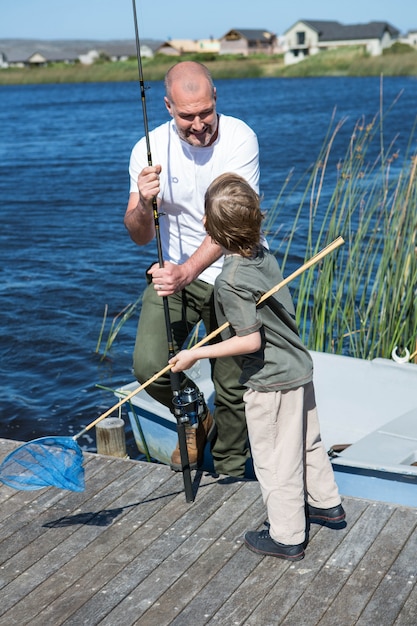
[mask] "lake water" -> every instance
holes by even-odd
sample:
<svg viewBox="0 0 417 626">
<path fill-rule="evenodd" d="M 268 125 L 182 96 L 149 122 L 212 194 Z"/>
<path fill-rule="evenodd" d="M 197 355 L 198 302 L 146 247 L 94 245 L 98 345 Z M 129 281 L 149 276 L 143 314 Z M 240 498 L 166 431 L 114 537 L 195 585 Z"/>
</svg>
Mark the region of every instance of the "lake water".
<svg viewBox="0 0 417 626">
<path fill-rule="evenodd" d="M 131 318 L 122 328 L 107 359 L 101 361 L 95 352 L 106 304 L 110 320 L 138 297 L 145 285 L 144 270 L 156 256 L 154 243 L 140 249 L 131 242 L 122 223 L 128 195 L 128 163 L 131 147 L 144 132 L 139 87 L 136 83 L 106 83 L 0 87 L 0 198 L 1 344 L 0 437 L 25 441 L 47 435 L 74 435 L 116 402 L 114 396 L 96 385 L 112 388 L 131 381 L 131 358 L 138 316 Z M 301 176 L 317 157 L 335 108 L 335 119 L 348 118 L 338 135 L 332 158 L 336 161 L 344 156 L 355 122 L 363 116 L 370 122 L 381 108 L 380 79 L 360 78 L 319 78 L 315 79 L 257 79 L 217 81 L 219 111 L 241 117 L 257 132 L 261 151 L 261 188 L 265 209 L 273 204 L 290 170 Z M 387 145 L 393 138 L 400 153 L 405 154 L 417 112 L 417 80 L 410 78 L 385 78 L 383 84 L 383 106 L 387 112 L 384 124 Z M 149 83 L 146 96 L 150 129 L 166 120 L 162 83 Z M 94 437 L 88 434 L 79 441 L 85 449 L 95 449 Z M 291 253 L 295 261 L 303 257 L 303 251 L 295 246 Z M 129 453 L 135 454 L 128 431 Z M 388 108 L 401 93 L 397 103 L 388 114 Z M 291 219 L 291 201 L 287 205 Z"/>
</svg>

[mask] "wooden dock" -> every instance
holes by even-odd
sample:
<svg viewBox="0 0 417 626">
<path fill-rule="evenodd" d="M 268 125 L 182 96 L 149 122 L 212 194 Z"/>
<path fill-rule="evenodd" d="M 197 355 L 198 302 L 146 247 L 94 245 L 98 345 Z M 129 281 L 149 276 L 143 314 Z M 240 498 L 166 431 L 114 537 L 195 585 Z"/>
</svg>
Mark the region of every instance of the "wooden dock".
<svg viewBox="0 0 417 626">
<path fill-rule="evenodd" d="M 119 626 L 201 626 L 205 624 L 224 626 L 314 626 L 415 626 L 417 622 L 417 509 L 344 497 L 347 520 L 346 529 L 338 530 L 312 525 L 305 560 L 294 563 L 254 554 L 242 544 L 244 530 L 260 528 L 266 516 L 256 481 L 235 481 L 198 472 L 194 474 L 196 497 L 193 503 L 185 502 L 182 477 L 164 466 L 85 453 L 86 489 L 81 493 L 48 488 L 36 491 L 16 491 L 0 483 L 0 626 L 67 626 L 94 625 Z M 18 443 L 0 439 L 0 462 Z"/>
</svg>

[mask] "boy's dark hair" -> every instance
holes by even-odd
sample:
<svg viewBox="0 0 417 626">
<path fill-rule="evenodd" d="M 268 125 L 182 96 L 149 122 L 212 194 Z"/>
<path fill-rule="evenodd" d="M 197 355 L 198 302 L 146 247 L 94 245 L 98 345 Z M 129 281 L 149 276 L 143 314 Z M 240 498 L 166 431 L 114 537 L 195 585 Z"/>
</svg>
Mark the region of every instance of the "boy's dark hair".
<svg viewBox="0 0 417 626">
<path fill-rule="evenodd" d="M 205 193 L 205 228 L 213 241 L 232 253 L 237 253 L 245 257 L 253 256 L 260 244 L 261 224 L 264 216 L 260 208 L 260 200 L 258 195 L 243 177 L 233 173 L 224 173 L 216 178 L 210 185 Z"/>
</svg>

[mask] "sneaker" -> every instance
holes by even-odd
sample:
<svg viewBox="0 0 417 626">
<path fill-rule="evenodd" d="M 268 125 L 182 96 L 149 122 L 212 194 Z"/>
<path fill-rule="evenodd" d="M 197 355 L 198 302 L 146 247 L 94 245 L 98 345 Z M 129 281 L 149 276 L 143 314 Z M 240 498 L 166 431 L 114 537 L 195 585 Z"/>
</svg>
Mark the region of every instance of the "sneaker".
<svg viewBox="0 0 417 626">
<path fill-rule="evenodd" d="M 250 531 L 245 534 L 245 544 L 250 550 L 259 554 L 270 556 L 274 556 L 279 558 L 294 561 L 302 560 L 305 556 L 303 544 L 293 545 L 287 545 L 274 541 L 271 537 L 268 529 L 257 532 L 255 531 Z"/>
<path fill-rule="evenodd" d="M 204 449 L 207 441 L 213 433 L 214 425 L 213 417 L 208 409 L 204 420 L 200 421 L 197 427 L 189 426 L 185 426 L 185 432 L 188 456 L 190 469 L 195 469 L 202 463 L 204 455 Z M 181 454 L 180 455 L 179 441 L 171 456 L 170 467 L 175 471 L 182 471 Z"/>
<path fill-rule="evenodd" d="M 339 524 L 344 521 L 346 516 L 342 504 L 326 509 L 320 508 L 315 507 L 307 503 L 307 514 L 310 522 L 324 525 L 325 524 Z"/>
</svg>

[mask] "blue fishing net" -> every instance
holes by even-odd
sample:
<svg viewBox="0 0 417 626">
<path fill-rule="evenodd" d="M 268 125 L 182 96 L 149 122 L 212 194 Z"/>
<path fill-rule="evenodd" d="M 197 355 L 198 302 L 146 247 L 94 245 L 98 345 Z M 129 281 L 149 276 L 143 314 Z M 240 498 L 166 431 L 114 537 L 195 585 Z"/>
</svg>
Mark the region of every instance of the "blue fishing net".
<svg viewBox="0 0 417 626">
<path fill-rule="evenodd" d="M 73 491 L 83 491 L 85 487 L 82 451 L 74 439 L 70 437 L 43 437 L 24 444 L 9 453 L 0 465 L 0 481 L 14 489 L 23 490 L 34 490 L 52 486 Z"/>
</svg>

